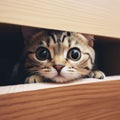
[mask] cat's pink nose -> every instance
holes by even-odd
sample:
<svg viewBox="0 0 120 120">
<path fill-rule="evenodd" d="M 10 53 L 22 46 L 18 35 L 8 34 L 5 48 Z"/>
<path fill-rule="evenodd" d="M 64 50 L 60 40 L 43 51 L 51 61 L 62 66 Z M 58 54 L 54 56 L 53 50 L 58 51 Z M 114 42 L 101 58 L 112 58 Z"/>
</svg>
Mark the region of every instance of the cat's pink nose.
<svg viewBox="0 0 120 120">
<path fill-rule="evenodd" d="M 64 66 L 65 65 L 58 65 L 60 64 L 52 66 L 59 72 L 61 71 Z"/>
</svg>

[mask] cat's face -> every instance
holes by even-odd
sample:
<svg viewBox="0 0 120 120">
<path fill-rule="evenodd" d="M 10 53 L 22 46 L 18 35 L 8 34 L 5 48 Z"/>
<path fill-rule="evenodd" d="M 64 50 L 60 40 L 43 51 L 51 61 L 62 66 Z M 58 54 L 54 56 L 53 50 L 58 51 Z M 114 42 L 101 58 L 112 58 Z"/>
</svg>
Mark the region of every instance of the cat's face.
<svg viewBox="0 0 120 120">
<path fill-rule="evenodd" d="M 75 79 L 80 78 L 86 75 L 88 75 L 91 70 L 93 66 L 94 60 L 95 54 L 94 56 L 94 51 L 90 45 L 89 46 L 90 42 L 85 35 L 78 33 L 67 32 L 57 31 L 47 31 L 41 30 L 41 31 L 34 34 L 32 36 L 29 40 L 25 46 L 25 53 L 27 57 L 26 58 L 25 62 L 25 66 L 30 73 L 36 73 L 45 78 L 51 79 L 52 81 L 59 82 L 67 82 Z"/>
</svg>

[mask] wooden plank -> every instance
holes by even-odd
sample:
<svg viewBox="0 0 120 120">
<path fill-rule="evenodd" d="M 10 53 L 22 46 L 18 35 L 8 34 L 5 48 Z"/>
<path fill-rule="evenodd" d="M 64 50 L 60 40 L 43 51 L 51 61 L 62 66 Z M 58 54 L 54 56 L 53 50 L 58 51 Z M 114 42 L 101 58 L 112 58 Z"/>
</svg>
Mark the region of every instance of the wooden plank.
<svg viewBox="0 0 120 120">
<path fill-rule="evenodd" d="M 56 88 L 47 89 L 28 92 L 24 92 L 5 95 L 0 95 L 0 120 L 29 120 L 82 120 L 119 120 L 120 118 L 120 80 L 115 80 L 117 81 L 111 81 L 85 84 L 69 86 Z"/>
<path fill-rule="evenodd" d="M 120 32 L 119 34 L 120 28 L 120 13 L 119 15 L 120 7 L 120 0 L 89 0 L 65 0 L 61 1 L 57 0 L 28 0 L 30 1 L 24 0 L 1 0 L 0 3 L 0 22 L 3 23 L 9 23 L 23 25 L 24 25 L 47 28 L 65 30 L 70 31 L 74 31 L 93 34 L 120 38 Z"/>
</svg>

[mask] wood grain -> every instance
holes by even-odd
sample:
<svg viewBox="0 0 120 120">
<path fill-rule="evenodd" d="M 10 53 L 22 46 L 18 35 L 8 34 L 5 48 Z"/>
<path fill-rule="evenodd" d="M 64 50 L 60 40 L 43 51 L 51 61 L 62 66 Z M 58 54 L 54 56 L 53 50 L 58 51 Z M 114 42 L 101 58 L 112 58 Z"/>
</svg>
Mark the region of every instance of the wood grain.
<svg viewBox="0 0 120 120">
<path fill-rule="evenodd" d="M 55 88 L 40 90 L 28 92 L 24 92 L 15 94 L 1 95 L 0 98 L 0 120 L 52 120 L 119 120 L 120 118 L 120 80 L 115 80 L 117 81 L 112 81 L 96 83 L 92 83 L 79 85 L 76 85 L 64 87 Z"/>
<path fill-rule="evenodd" d="M 0 22 L 3 23 L 9 23 L 23 25 L 24 25 L 47 28 L 65 30 L 70 31 L 74 31 L 93 34 L 120 38 L 120 32 L 119 34 L 120 28 L 120 13 L 119 15 L 120 7 L 120 0 L 89 0 L 65 0 L 61 1 L 57 0 L 13 0 L 1 0 L 0 3 Z"/>
</svg>

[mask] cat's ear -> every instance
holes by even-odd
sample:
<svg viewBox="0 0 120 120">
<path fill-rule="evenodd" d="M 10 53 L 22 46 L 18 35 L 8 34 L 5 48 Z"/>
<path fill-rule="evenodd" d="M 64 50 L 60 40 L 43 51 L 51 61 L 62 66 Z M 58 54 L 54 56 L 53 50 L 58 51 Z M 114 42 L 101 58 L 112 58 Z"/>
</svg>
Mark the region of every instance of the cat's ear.
<svg viewBox="0 0 120 120">
<path fill-rule="evenodd" d="M 92 47 L 94 46 L 94 35 L 87 34 L 83 34 L 86 39 L 88 40 L 88 44 Z"/>
<path fill-rule="evenodd" d="M 28 43 L 31 37 L 36 33 L 40 31 L 40 29 L 31 27 L 22 26 L 21 29 L 24 40 L 24 44 Z"/>
</svg>

